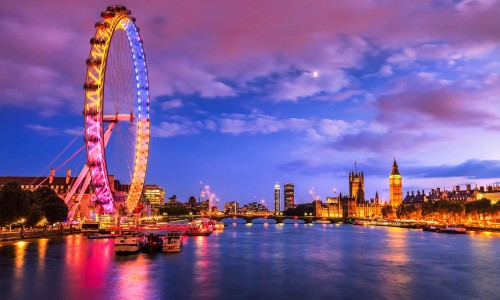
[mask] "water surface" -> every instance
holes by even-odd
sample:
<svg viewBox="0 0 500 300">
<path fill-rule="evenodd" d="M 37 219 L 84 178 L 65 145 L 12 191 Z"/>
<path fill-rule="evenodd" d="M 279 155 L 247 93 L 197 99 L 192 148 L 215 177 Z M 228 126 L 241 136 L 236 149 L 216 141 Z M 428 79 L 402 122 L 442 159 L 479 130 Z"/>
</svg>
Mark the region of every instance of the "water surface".
<svg viewBox="0 0 500 300">
<path fill-rule="evenodd" d="M 223 232 L 214 232 L 210 237 L 185 237 L 184 249 L 178 254 L 144 253 L 121 256 L 114 255 L 113 240 L 89 240 L 81 235 L 0 243 L 0 299 L 498 299 L 500 292 L 500 235 L 484 234 L 451 235 L 396 228 L 323 224 L 229 224 Z"/>
</svg>

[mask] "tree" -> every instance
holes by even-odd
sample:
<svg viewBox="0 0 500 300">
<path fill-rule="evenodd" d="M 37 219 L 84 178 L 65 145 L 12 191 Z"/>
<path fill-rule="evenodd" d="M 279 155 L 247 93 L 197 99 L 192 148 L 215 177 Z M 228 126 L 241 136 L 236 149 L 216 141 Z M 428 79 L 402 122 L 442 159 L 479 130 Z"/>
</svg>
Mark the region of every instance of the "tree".
<svg viewBox="0 0 500 300">
<path fill-rule="evenodd" d="M 450 204 L 448 207 L 449 212 L 454 218 L 455 219 L 455 223 L 461 223 L 462 218 L 465 213 L 465 206 L 464 202 L 460 201 L 452 201 L 454 202 L 450 202 Z"/>
<path fill-rule="evenodd" d="M 386 206 L 382 207 L 381 211 L 383 218 L 389 218 L 393 217 L 394 212 L 392 206 L 388 205 L 384 205 Z"/>
<path fill-rule="evenodd" d="M 486 216 L 491 215 L 493 214 L 495 209 L 492 207 L 495 207 L 491 205 L 491 201 L 488 199 L 483 198 L 483 199 L 467 203 L 465 206 L 465 213 L 469 216 L 474 216 L 476 220 L 477 223 L 479 223 L 481 218 L 484 222 L 486 222 Z"/>
<path fill-rule="evenodd" d="M 398 218 L 414 219 L 420 219 L 421 211 L 421 210 L 418 205 L 412 204 L 402 204 L 400 205 L 399 205 L 396 211 L 396 214 Z"/>
<path fill-rule="evenodd" d="M 169 216 L 174 216 L 189 215 L 189 209 L 183 205 L 169 205 L 159 209 L 159 214 L 162 215 L 165 213 Z"/>
<path fill-rule="evenodd" d="M 35 204 L 30 206 L 29 213 L 26 219 L 25 225 L 29 227 L 33 227 L 34 226 L 43 219 L 44 216 L 44 212 L 39 204 Z"/>
<path fill-rule="evenodd" d="M 492 217 L 493 219 L 497 219 L 497 223 L 500 216 L 500 201 L 498 201 L 493 205 L 491 207 L 491 211 Z"/>
<path fill-rule="evenodd" d="M 30 207 L 28 198 L 27 194 L 21 187 L 17 182 L 9 182 L 4 185 L 0 190 L 0 224 L 10 224 L 22 218 L 26 218 L 28 216 Z"/>
<path fill-rule="evenodd" d="M 36 199 L 36 203 L 42 204 L 45 200 L 53 196 L 57 196 L 57 194 L 54 190 L 47 186 L 43 186 L 35 190 L 34 193 Z"/>
<path fill-rule="evenodd" d="M 314 214 L 314 208 L 312 204 L 300 204 L 293 208 L 289 208 L 285 211 L 285 215 L 288 216 L 304 216 L 305 214 L 312 215 Z"/>
<path fill-rule="evenodd" d="M 437 206 L 435 202 L 427 202 L 429 203 L 425 203 L 422 205 L 422 209 L 421 214 L 424 219 L 434 219 L 436 212 Z"/>
<path fill-rule="evenodd" d="M 56 195 L 51 195 L 46 198 L 41 205 L 41 207 L 45 214 L 47 221 L 52 224 L 58 222 L 62 222 L 67 220 L 68 208 L 64 201 Z"/>
</svg>

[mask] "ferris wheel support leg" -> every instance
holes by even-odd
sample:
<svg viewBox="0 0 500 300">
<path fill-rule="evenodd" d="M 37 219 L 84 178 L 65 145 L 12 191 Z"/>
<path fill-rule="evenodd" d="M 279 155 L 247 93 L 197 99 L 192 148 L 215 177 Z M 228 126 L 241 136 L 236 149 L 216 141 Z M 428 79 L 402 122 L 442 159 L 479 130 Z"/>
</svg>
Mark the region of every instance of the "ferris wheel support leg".
<svg viewBox="0 0 500 300">
<path fill-rule="evenodd" d="M 64 200 L 69 207 L 68 217 L 68 221 L 71 221 L 75 213 L 77 207 L 76 203 L 80 202 L 87 189 L 89 184 L 90 184 L 91 178 L 88 165 L 86 164 L 83 168 L 76 180 L 70 191 L 66 196 Z M 110 123 L 106 131 L 104 141 L 105 147 L 108 142 L 113 129 L 116 123 Z M 82 186 L 75 202 L 70 204 L 71 199 L 82 182 L 85 176 L 85 180 Z"/>
<path fill-rule="evenodd" d="M 76 180 L 70 191 L 66 196 L 64 200 L 66 204 L 68 204 L 74 194 L 76 190 L 80 185 L 85 175 L 89 174 L 89 168 L 87 164 L 83 167 L 83 168 Z"/>
<path fill-rule="evenodd" d="M 68 220 L 71 220 L 73 217 L 75 213 L 77 207 L 78 207 L 77 203 L 80 203 L 81 200 L 86 191 L 91 179 L 90 172 L 87 172 L 87 175 L 80 191 L 77 197 L 75 202 L 72 205 L 71 209 L 68 213 Z"/>
</svg>

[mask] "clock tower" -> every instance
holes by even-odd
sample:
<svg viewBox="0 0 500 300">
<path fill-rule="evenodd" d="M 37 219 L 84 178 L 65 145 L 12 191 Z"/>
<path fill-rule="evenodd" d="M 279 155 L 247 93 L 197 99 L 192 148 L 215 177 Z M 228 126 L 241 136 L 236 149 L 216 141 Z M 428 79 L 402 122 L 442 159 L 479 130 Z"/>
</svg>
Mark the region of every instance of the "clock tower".
<svg viewBox="0 0 500 300">
<path fill-rule="evenodd" d="M 398 166 L 394 157 L 394 162 L 392 167 L 392 171 L 389 177 L 390 199 L 390 203 L 388 203 L 392 206 L 397 206 L 401 204 L 403 199 L 402 194 L 402 177 L 399 172 L 398 170 Z"/>
</svg>

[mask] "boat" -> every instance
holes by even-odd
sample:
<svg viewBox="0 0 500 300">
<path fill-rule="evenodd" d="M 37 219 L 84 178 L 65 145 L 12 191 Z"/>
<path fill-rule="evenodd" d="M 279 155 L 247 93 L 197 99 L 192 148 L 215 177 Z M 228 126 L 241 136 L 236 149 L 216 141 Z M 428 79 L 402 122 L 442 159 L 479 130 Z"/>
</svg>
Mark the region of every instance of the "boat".
<svg viewBox="0 0 500 300">
<path fill-rule="evenodd" d="M 442 229 L 439 226 L 431 225 L 422 227 L 423 232 L 424 231 L 433 232 L 438 232 Z"/>
<path fill-rule="evenodd" d="M 121 231 L 119 235 L 115 237 L 114 245 L 116 254 L 120 254 L 135 253 L 139 251 L 144 247 L 145 241 L 145 234 L 141 232 L 127 231 Z"/>
<path fill-rule="evenodd" d="M 462 225 L 449 225 L 444 228 L 443 232 L 451 234 L 466 234 L 466 228 Z"/>
<path fill-rule="evenodd" d="M 319 219 L 321 220 L 316 220 L 312 222 L 314 223 L 318 223 L 327 224 L 331 224 L 331 221 L 329 220 L 325 220 Z"/>
<path fill-rule="evenodd" d="M 87 238 L 90 239 L 103 239 L 116 238 L 117 236 L 113 234 L 100 234 L 96 235 L 87 235 Z"/>
<path fill-rule="evenodd" d="M 99 234 L 100 225 L 99 222 L 91 221 L 85 221 L 85 222 L 81 224 L 81 233 L 84 235 L 88 235 Z"/>
<path fill-rule="evenodd" d="M 214 226 L 215 230 L 220 231 L 224 230 L 225 224 L 222 222 L 216 222 Z"/>
<path fill-rule="evenodd" d="M 142 250 L 150 252 L 161 251 L 163 246 L 163 241 L 162 236 L 159 235 L 161 234 L 156 234 L 152 233 L 145 236 L 145 242 L 143 247 Z"/>
<path fill-rule="evenodd" d="M 183 240 L 182 233 L 177 231 L 175 232 L 171 231 L 173 232 L 167 232 L 165 236 L 162 237 L 163 244 L 162 245 L 162 252 L 172 253 L 179 252 L 182 250 L 183 246 Z"/>
<path fill-rule="evenodd" d="M 370 221 L 368 220 L 364 220 L 357 219 L 351 224 L 355 225 L 358 225 L 363 226 L 370 225 Z"/>
<path fill-rule="evenodd" d="M 214 226 L 210 224 L 210 221 L 206 219 L 196 219 L 189 223 L 190 224 L 189 228 L 184 234 L 188 236 L 206 236 L 210 235 L 213 231 L 214 230 Z"/>
</svg>

